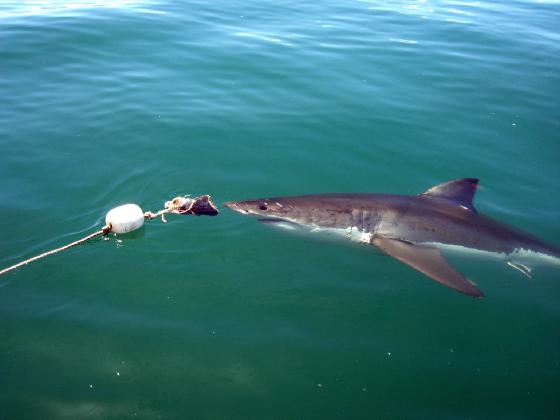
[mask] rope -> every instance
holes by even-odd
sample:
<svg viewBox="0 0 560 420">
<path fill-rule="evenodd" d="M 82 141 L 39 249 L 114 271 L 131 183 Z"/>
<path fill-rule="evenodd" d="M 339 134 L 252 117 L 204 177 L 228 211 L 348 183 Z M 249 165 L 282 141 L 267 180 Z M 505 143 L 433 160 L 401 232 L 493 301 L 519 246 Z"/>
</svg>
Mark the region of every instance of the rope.
<svg viewBox="0 0 560 420">
<path fill-rule="evenodd" d="M 167 220 L 165 218 L 165 214 L 169 213 L 171 211 L 168 209 L 164 209 L 162 210 L 161 210 L 156 213 L 154 213 L 150 211 L 144 213 L 144 217 L 146 220 L 150 220 L 161 216 L 163 222 L 167 224 Z"/>
<path fill-rule="evenodd" d="M 111 225 L 105 225 L 102 229 L 87 236 L 81 239 L 61 247 L 41 254 L 28 259 L 4 269 L 0 271 L 0 276 L 8 272 L 30 263 L 37 260 L 42 259 L 48 256 L 68 249 L 81 244 L 89 240 L 101 235 L 105 235 L 109 233 L 111 228 Z"/>
<path fill-rule="evenodd" d="M 161 216 L 162 221 L 166 224 L 165 214 L 173 213 L 174 214 L 189 214 L 197 203 L 200 198 L 193 199 L 179 196 L 169 201 L 165 202 L 164 208 L 156 213 L 149 211 L 144 213 L 144 217 L 147 221 Z"/>
<path fill-rule="evenodd" d="M 161 216 L 162 221 L 166 223 L 165 214 L 197 214 L 216 215 L 218 211 L 214 204 L 211 202 L 209 194 L 195 198 L 183 197 L 179 196 L 165 203 L 164 208 L 156 213 L 149 211 L 144 213 L 144 219 L 150 220 Z M 81 239 L 56 249 L 43 253 L 11 266 L 0 271 L 0 276 L 6 273 L 37 260 L 43 259 L 48 256 L 68 249 L 81 244 L 100 235 L 106 235 L 111 232 L 112 226 L 107 223 L 102 229 L 87 236 Z"/>
<path fill-rule="evenodd" d="M 6 273 L 33 262 L 76 246 L 101 235 L 107 235 L 111 230 L 110 224 L 106 224 L 102 229 L 83 238 L 61 247 L 49 251 L 33 257 L 6 268 L 0 271 L 0 276 Z M 166 208 L 155 213 L 149 211 L 144 214 L 144 218 L 148 220 L 161 216 L 163 221 L 166 222 L 164 215 L 171 212 L 176 213 L 184 213 L 179 208 L 182 203 L 178 199 L 183 197 L 178 197 L 175 199 L 166 203 Z"/>
</svg>

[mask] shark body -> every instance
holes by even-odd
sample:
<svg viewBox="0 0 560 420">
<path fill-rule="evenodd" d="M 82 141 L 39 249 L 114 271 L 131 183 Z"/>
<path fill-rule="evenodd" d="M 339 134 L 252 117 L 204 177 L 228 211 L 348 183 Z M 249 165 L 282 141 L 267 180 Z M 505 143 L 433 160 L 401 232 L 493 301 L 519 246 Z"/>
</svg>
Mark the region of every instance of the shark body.
<svg viewBox="0 0 560 420">
<path fill-rule="evenodd" d="M 387 254 L 445 285 L 462 293 L 476 297 L 484 297 L 483 293 L 470 281 L 449 265 L 441 253 L 444 248 L 480 251 L 500 256 L 511 266 L 530 276 L 532 268 L 524 262 L 527 256 L 545 258 L 560 265 L 560 248 L 545 243 L 534 236 L 498 222 L 477 212 L 473 205 L 473 199 L 479 179 L 466 178 L 451 181 L 438 185 L 416 196 L 364 193 L 346 193 L 263 198 L 252 200 L 227 202 L 224 206 L 243 214 L 258 216 L 263 222 L 311 230 L 322 230 L 340 233 L 352 240 L 375 246 Z"/>
</svg>

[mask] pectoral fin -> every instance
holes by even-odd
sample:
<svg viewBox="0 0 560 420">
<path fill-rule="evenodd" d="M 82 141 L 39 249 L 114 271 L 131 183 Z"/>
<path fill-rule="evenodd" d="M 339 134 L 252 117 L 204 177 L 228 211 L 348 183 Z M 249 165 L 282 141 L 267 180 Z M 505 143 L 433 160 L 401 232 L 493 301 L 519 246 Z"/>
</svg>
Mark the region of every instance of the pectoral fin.
<svg viewBox="0 0 560 420">
<path fill-rule="evenodd" d="M 476 297 L 482 297 L 485 295 L 478 288 L 448 264 L 437 248 L 433 247 L 412 244 L 398 239 L 379 238 L 375 238 L 372 243 L 386 253 L 404 263 L 421 272 L 444 285 L 465 294 Z"/>
</svg>

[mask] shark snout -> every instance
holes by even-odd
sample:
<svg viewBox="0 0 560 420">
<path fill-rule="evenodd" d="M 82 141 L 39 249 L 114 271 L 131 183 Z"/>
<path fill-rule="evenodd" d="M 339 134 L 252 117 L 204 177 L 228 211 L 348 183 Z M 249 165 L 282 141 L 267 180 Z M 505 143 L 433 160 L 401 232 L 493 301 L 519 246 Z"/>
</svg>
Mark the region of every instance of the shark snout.
<svg viewBox="0 0 560 420">
<path fill-rule="evenodd" d="M 238 202 L 234 201 L 227 201 L 229 202 L 225 202 L 224 205 L 225 207 L 240 213 L 246 214 L 248 211 L 244 209 L 240 206 Z"/>
<path fill-rule="evenodd" d="M 233 201 L 229 201 L 224 203 L 224 206 L 233 210 L 239 209 L 237 202 Z"/>
</svg>

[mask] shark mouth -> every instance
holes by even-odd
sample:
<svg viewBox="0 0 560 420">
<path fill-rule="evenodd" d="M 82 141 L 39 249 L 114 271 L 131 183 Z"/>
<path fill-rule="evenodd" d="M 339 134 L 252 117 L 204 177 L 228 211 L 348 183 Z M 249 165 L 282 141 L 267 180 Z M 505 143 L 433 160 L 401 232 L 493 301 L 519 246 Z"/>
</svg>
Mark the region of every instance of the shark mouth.
<svg viewBox="0 0 560 420">
<path fill-rule="evenodd" d="M 268 218 L 264 217 L 266 218 L 259 218 L 258 221 L 265 224 L 269 224 L 284 223 L 292 224 L 296 225 L 296 223 L 290 221 L 285 219 L 279 218 Z"/>
<path fill-rule="evenodd" d="M 299 230 L 303 227 L 300 224 L 290 221 L 286 219 L 278 218 L 259 218 L 258 221 L 264 224 L 285 229 L 294 231 L 295 230 Z"/>
</svg>

